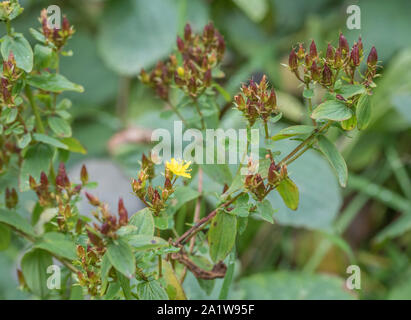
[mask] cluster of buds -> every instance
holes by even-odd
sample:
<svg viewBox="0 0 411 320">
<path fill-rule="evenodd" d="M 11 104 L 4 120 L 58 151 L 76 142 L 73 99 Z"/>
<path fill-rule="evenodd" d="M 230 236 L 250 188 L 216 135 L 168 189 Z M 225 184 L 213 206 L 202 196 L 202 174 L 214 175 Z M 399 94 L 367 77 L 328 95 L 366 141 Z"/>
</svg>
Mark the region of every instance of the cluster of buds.
<svg viewBox="0 0 411 320">
<path fill-rule="evenodd" d="M 177 48 L 181 55 L 183 60 L 182 65 L 178 65 L 176 57 L 173 55 L 165 62 L 160 61 L 156 66 L 149 74 L 142 68 L 139 78 L 145 84 L 155 89 L 158 96 L 162 99 L 167 101 L 169 97 L 169 91 L 173 79 L 176 86 L 182 90 L 188 95 L 195 98 L 202 94 L 211 84 L 212 78 L 212 69 L 216 67 L 222 60 L 225 50 L 225 43 L 223 37 L 214 27 L 211 22 L 205 26 L 202 34 L 194 34 L 189 23 L 184 27 L 184 38 L 177 37 Z"/>
<path fill-rule="evenodd" d="M 17 0 L 11 0 L 7 1 L 2 1 L 0 4 L 0 21 L 9 21 L 15 18 L 23 12 L 23 8 L 22 8 Z"/>
<path fill-rule="evenodd" d="M 81 267 L 82 271 L 78 271 L 77 275 L 80 285 L 87 288 L 89 294 L 93 296 L 97 295 L 99 286 L 101 285 L 101 279 L 96 271 L 98 262 L 101 260 L 100 256 L 100 252 L 96 250 L 90 246 L 88 246 L 86 251 L 83 246 L 79 245 L 77 247 L 77 256 L 80 258 L 75 262 Z"/>
<path fill-rule="evenodd" d="M 15 188 L 13 188 L 9 189 L 8 186 L 5 191 L 5 202 L 6 206 L 8 209 L 12 209 L 16 207 L 18 203 L 18 195 Z"/>
<path fill-rule="evenodd" d="M 287 178 L 288 174 L 286 165 L 282 165 L 280 166 L 276 165 L 273 160 L 270 165 L 267 173 L 266 184 L 264 182 L 265 179 L 258 173 L 250 173 L 245 177 L 244 184 L 245 189 L 253 195 L 258 201 L 262 201 L 270 192 L 278 186 L 281 181 Z M 249 168 L 253 165 L 249 162 Z"/>
<path fill-rule="evenodd" d="M 93 216 L 100 222 L 100 226 L 93 222 L 94 230 L 87 230 L 89 239 L 92 244 L 101 250 L 104 247 L 102 237 L 100 236 L 105 236 L 113 239 L 117 238 L 116 231 L 123 226 L 127 225 L 128 221 L 128 213 L 126 209 L 122 198 L 119 199 L 118 204 L 118 218 L 113 214 L 111 214 L 106 203 L 101 202 L 97 197 L 86 192 L 84 192 L 89 202 L 92 206 L 96 207 L 97 210 L 92 212 Z"/>
<path fill-rule="evenodd" d="M 260 118 L 265 122 L 267 122 L 270 116 L 277 111 L 277 106 L 276 95 L 273 89 L 268 89 L 268 83 L 264 74 L 259 84 L 255 83 L 251 78 L 249 85 L 247 86 L 243 84 L 241 88 L 241 93 L 234 97 L 236 107 L 241 111 L 252 127 L 258 118 Z"/>
<path fill-rule="evenodd" d="M 38 198 L 39 204 L 43 207 L 57 207 L 58 209 L 57 221 L 60 231 L 69 231 L 70 229 L 75 227 L 74 221 L 76 221 L 71 202 L 72 202 L 73 198 L 79 195 L 82 188 L 87 182 L 84 178 L 87 173 L 86 167 L 83 165 L 80 176 L 83 184 L 74 185 L 70 181 L 67 174 L 66 169 L 63 163 L 60 163 L 57 176 L 55 177 L 54 184 L 50 182 L 45 172 L 41 172 L 39 184 L 38 184 L 32 176 L 29 177 L 29 184 L 31 189 L 35 191 Z"/>
<path fill-rule="evenodd" d="M 349 78 L 351 83 L 354 83 L 355 72 L 360 65 L 364 55 L 363 45 L 361 37 L 355 42 L 350 50 L 348 42 L 344 35 L 340 32 L 339 41 L 339 45 L 335 49 L 329 42 L 325 54 L 318 53 L 316 44 L 313 39 L 307 53 L 302 44 L 300 44 L 297 53 L 293 48 L 289 56 L 289 67 L 299 80 L 307 84 L 312 81 L 317 82 L 327 88 L 332 88 L 337 78 L 338 74 L 342 69 Z M 377 54 L 374 46 L 371 50 L 367 60 L 368 69 L 366 78 L 363 84 L 370 84 L 376 74 Z M 303 75 L 300 75 L 302 69 Z"/>
<path fill-rule="evenodd" d="M 143 84 L 147 85 L 155 90 L 157 95 L 162 99 L 166 101 L 169 99 L 169 94 L 170 86 L 172 82 L 174 73 L 177 69 L 177 61 L 175 56 L 171 55 L 167 62 L 159 61 L 154 69 L 148 74 L 143 68 L 140 73 L 139 78 Z"/>
<path fill-rule="evenodd" d="M 268 184 L 274 187 L 278 186 L 278 185 L 282 180 L 286 179 L 288 175 L 287 166 L 284 164 L 280 166 L 276 165 L 274 161 L 272 161 L 268 170 L 267 179 Z"/>
<path fill-rule="evenodd" d="M 202 35 L 193 33 L 190 24 L 186 24 L 184 31 L 184 39 L 177 37 L 177 47 L 183 58 L 183 66 L 177 68 L 174 77 L 175 82 L 177 86 L 193 97 L 200 95 L 205 89 L 211 85 L 212 75 L 212 69 L 220 63 L 223 57 L 225 50 L 225 42 L 218 30 L 216 30 L 211 22 L 204 27 Z"/>
<path fill-rule="evenodd" d="M 165 208 L 166 202 L 171 194 L 174 192 L 173 183 L 171 182 L 173 178 L 173 173 L 166 168 L 165 173 L 165 180 L 163 188 L 159 187 L 158 189 L 152 187 L 152 185 L 147 183 L 149 181 L 154 177 L 154 162 L 143 154 L 141 164 L 141 168 L 137 179 L 132 179 L 132 190 L 141 201 L 146 204 L 155 215 L 159 215 L 161 211 Z"/>
<path fill-rule="evenodd" d="M 66 16 L 63 17 L 61 28 L 50 28 L 49 26 L 47 14 L 47 9 L 42 9 L 41 14 L 40 19 L 39 19 L 42 26 L 42 33 L 48 43 L 52 43 L 58 51 L 65 45 L 67 41 L 71 38 L 75 31 L 73 27 L 70 24 Z"/>
<path fill-rule="evenodd" d="M 3 69 L 0 86 L 1 86 L 1 101 L 3 105 L 9 106 L 14 105 L 14 100 L 12 94 L 12 89 L 14 85 L 18 80 L 22 74 L 22 72 L 16 65 L 16 61 L 14 55 L 12 51 L 10 51 L 7 61 L 5 59 L 3 62 Z"/>
</svg>

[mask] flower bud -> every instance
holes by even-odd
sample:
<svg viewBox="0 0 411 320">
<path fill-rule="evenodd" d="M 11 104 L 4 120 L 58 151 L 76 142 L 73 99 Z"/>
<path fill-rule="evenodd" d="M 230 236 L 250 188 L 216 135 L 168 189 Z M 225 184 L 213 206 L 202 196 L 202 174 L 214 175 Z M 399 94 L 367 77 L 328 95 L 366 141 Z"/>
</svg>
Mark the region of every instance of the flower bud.
<svg viewBox="0 0 411 320">
<path fill-rule="evenodd" d="M 142 68 L 140 72 L 139 78 L 142 83 L 146 85 L 150 84 L 150 78 L 149 76 L 143 68 Z"/>
<path fill-rule="evenodd" d="M 177 47 L 180 52 L 184 52 L 184 46 L 185 48 L 183 40 L 178 36 L 177 37 L 177 41 L 176 39 L 177 45 Z"/>
<path fill-rule="evenodd" d="M 317 50 L 316 45 L 314 40 L 313 39 L 310 45 L 310 51 L 309 49 L 310 53 L 309 52 L 311 59 L 315 60 L 317 57 Z"/>
<path fill-rule="evenodd" d="M 296 71 L 298 67 L 297 55 L 296 54 L 294 50 L 295 49 L 292 49 L 289 56 L 289 66 L 292 71 Z"/>
<path fill-rule="evenodd" d="M 211 84 L 211 77 L 212 79 L 211 69 L 209 69 L 205 72 L 203 82 L 204 86 L 209 87 Z"/>
<path fill-rule="evenodd" d="M 104 245 L 102 239 L 98 236 L 92 232 L 88 230 L 87 229 L 87 234 L 90 241 L 93 245 L 99 248 L 102 248 Z"/>
<path fill-rule="evenodd" d="M 358 45 L 356 44 L 354 44 L 352 50 L 351 49 L 350 61 L 353 66 L 359 66 L 360 62 L 359 51 Z"/>
<path fill-rule="evenodd" d="M 305 51 L 303 46 L 300 42 L 299 47 L 297 54 L 298 59 L 304 59 L 305 55 Z"/>
<path fill-rule="evenodd" d="M 120 198 L 118 203 L 118 207 L 119 223 L 123 226 L 127 224 L 128 220 L 128 213 L 124 205 L 123 200 L 124 199 Z"/>
<path fill-rule="evenodd" d="M 339 47 L 341 50 L 342 56 L 345 56 L 349 51 L 349 47 L 348 42 L 344 35 L 340 32 L 339 43 Z"/>
<path fill-rule="evenodd" d="M 237 107 L 240 111 L 243 111 L 245 109 L 246 105 L 245 101 L 242 95 L 243 94 L 239 94 L 235 96 L 234 95 L 234 100 Z"/>
<path fill-rule="evenodd" d="M 334 50 L 331 44 L 329 42 L 327 47 L 326 54 L 326 60 L 329 61 L 333 61 L 334 59 Z"/>
<path fill-rule="evenodd" d="M 6 208 L 11 209 L 15 208 L 18 202 L 18 195 L 15 188 L 12 188 L 11 190 L 8 188 L 6 188 L 5 197 Z"/>
<path fill-rule="evenodd" d="M 189 23 L 188 22 L 185 26 L 184 31 L 184 37 L 185 41 L 189 41 L 191 38 L 192 33 L 192 29 Z"/>
<path fill-rule="evenodd" d="M 311 66 L 311 77 L 313 81 L 318 81 L 320 78 L 320 71 L 315 61 L 314 60 Z"/>
<path fill-rule="evenodd" d="M 276 166 L 274 162 L 271 162 L 268 172 L 267 179 L 269 184 L 274 185 L 277 180 L 277 176 L 278 176 L 276 169 Z"/>
<path fill-rule="evenodd" d="M 377 52 L 374 46 L 371 49 L 367 59 L 367 65 L 370 66 L 376 66 L 376 65 L 378 61 L 378 57 Z"/>
<path fill-rule="evenodd" d="M 90 204 L 94 206 L 99 206 L 100 204 L 100 202 L 98 198 L 94 196 L 87 192 L 85 192 L 85 194 Z"/>
<path fill-rule="evenodd" d="M 360 59 L 363 55 L 363 45 L 361 35 L 358 40 L 358 45 Z"/>
<path fill-rule="evenodd" d="M 30 174 L 29 179 L 29 183 L 30 189 L 35 190 L 37 187 L 37 185 L 35 180 Z"/>
<path fill-rule="evenodd" d="M 324 67 L 322 73 L 322 81 L 324 85 L 331 85 L 332 81 L 332 77 L 333 75 L 331 70 L 326 63 L 325 65 L 324 63 Z"/>
<path fill-rule="evenodd" d="M 334 67 L 338 69 L 342 67 L 343 64 L 341 48 L 340 47 L 336 49 L 334 63 Z"/>
<path fill-rule="evenodd" d="M 88 183 L 88 179 L 89 179 L 88 173 L 85 165 L 83 163 L 81 170 L 80 176 L 82 184 L 84 185 Z"/>
<path fill-rule="evenodd" d="M 56 185 L 61 188 L 64 189 L 70 187 L 70 182 L 68 177 L 66 171 L 64 163 L 60 163 L 57 176 L 56 177 Z"/>
</svg>

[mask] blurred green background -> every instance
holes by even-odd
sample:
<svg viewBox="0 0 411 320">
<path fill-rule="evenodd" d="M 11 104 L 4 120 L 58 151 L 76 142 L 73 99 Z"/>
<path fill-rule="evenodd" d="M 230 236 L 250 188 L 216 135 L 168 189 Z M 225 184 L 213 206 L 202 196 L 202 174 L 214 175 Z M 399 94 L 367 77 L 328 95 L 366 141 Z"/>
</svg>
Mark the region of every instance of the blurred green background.
<svg viewBox="0 0 411 320">
<path fill-rule="evenodd" d="M 306 123 L 307 117 L 298 82 L 281 63 L 286 63 L 291 48 L 301 41 L 308 45 L 312 38 L 323 52 L 328 42 L 337 45 L 338 33 L 342 31 L 351 45 L 361 34 L 366 55 L 373 44 L 377 49 L 382 68 L 373 97 L 373 123 L 365 132 L 351 131 L 344 136 L 335 130 L 330 132 L 347 162 L 350 173 L 348 186 L 344 190 L 339 187 L 328 163 L 313 151 L 295 162 L 290 169 L 301 192 L 301 204 L 298 212 L 290 212 L 277 199 L 272 199 L 274 206 L 279 209 L 275 225 L 249 220 L 248 228 L 238 244 L 239 258 L 235 281 L 230 297 L 245 299 L 320 298 L 411 299 L 411 184 L 410 180 L 411 146 L 411 43 L 410 28 L 411 2 L 406 0 L 389 1 L 379 0 L 344 1 L 322 0 L 99 0 L 20 1 L 26 11 L 12 24 L 16 31 L 25 33 L 27 39 L 34 40 L 28 32 L 29 27 L 39 28 L 37 19 L 42 8 L 56 3 L 75 27 L 76 33 L 67 48 L 73 51 L 73 56 L 62 58 L 61 72 L 71 80 L 86 87 L 84 94 L 71 94 L 74 136 L 88 149 L 87 155 L 72 155 L 68 164 L 72 167 L 89 160 L 89 165 L 105 163 L 119 169 L 126 180 L 135 175 L 138 168 L 137 161 L 149 147 L 141 138 L 148 129 L 172 127 L 172 119 L 161 112 L 165 105 L 148 89 L 143 87 L 136 77 L 141 68 L 150 69 L 158 59 L 166 58 L 175 48 L 175 36 L 181 32 L 187 21 L 198 31 L 211 20 L 226 39 L 227 50 L 222 68 L 226 77 L 219 82 L 233 97 L 241 83 L 265 73 L 276 90 L 284 124 Z M 17 288 L 15 269 L 25 243 L 14 235 L 10 248 L 0 253 L 0 299 L 31 298 Z M 343 288 L 347 267 L 353 263 L 361 267 L 361 290 L 350 291 Z M 217 282 L 214 290 L 199 290 L 197 282 L 190 275 L 184 284 L 189 298 L 214 298 L 221 283 Z M 347 30 L 347 5 L 358 4 L 361 10 L 361 30 Z M 223 127 L 234 126 L 238 118 L 231 109 L 224 117 Z M 222 187 L 211 180 L 207 185 L 210 190 L 220 192 Z M 104 184 L 104 173 L 90 177 Z M 105 190 L 106 200 L 114 195 Z M 184 220 L 176 227 L 184 228 Z M 28 204 L 33 197 L 27 193 Z M 279 149 L 290 147 L 279 144 Z"/>
</svg>

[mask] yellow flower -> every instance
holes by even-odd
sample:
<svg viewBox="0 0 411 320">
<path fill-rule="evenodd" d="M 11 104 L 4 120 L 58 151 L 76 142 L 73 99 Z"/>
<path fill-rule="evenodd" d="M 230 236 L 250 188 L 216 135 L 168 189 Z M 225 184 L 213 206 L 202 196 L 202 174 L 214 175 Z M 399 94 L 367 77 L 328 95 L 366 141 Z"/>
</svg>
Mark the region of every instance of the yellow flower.
<svg viewBox="0 0 411 320">
<path fill-rule="evenodd" d="M 166 162 L 166 168 L 172 172 L 173 174 L 187 178 L 191 178 L 191 175 L 188 173 L 193 169 L 189 169 L 190 163 L 191 165 L 191 161 L 187 162 L 183 161 L 185 160 L 177 161 L 176 159 L 172 158 L 170 162 Z"/>
</svg>

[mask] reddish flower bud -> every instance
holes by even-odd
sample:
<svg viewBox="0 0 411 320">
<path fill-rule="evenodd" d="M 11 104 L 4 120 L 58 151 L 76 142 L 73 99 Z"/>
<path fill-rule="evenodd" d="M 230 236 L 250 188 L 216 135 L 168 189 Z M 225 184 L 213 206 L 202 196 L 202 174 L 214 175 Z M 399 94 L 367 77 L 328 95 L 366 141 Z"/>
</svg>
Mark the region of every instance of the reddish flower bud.
<svg viewBox="0 0 411 320">
<path fill-rule="evenodd" d="M 312 60 L 313 58 L 313 60 L 317 58 L 317 50 L 316 45 L 314 40 L 312 40 L 310 47 L 310 56 Z"/>
<path fill-rule="evenodd" d="M 12 209 L 15 208 L 18 202 L 18 196 L 16 191 L 13 187 L 11 190 L 7 187 L 5 191 L 5 202 L 6 206 L 8 209 Z"/>
<path fill-rule="evenodd" d="M 296 71 L 298 67 L 297 55 L 296 54 L 294 50 L 295 49 L 292 49 L 289 56 L 289 66 L 291 70 Z"/>
<path fill-rule="evenodd" d="M 188 41 L 191 39 L 192 31 L 191 27 L 189 23 L 188 22 L 185 26 L 184 31 L 184 38 L 187 42 Z"/>
<path fill-rule="evenodd" d="M 180 52 L 184 52 L 184 46 L 185 48 L 183 40 L 178 36 L 177 37 L 177 47 Z"/>
<path fill-rule="evenodd" d="M 214 36 L 214 32 L 215 32 L 214 26 L 212 22 L 210 22 L 204 27 L 203 34 L 204 38 L 208 40 L 212 40 Z"/>
<path fill-rule="evenodd" d="M 303 46 L 300 42 L 299 47 L 297 54 L 298 59 L 304 59 L 305 55 L 305 51 Z"/>
<path fill-rule="evenodd" d="M 64 163 L 60 163 L 57 176 L 56 177 L 56 185 L 61 188 L 64 189 L 70 187 L 70 181 L 67 175 Z"/>
<path fill-rule="evenodd" d="M 311 66 L 311 77 L 313 81 L 318 81 L 320 78 L 320 71 L 315 61 L 314 60 Z"/>
<path fill-rule="evenodd" d="M 125 225 L 128 223 L 128 213 L 124 205 L 123 200 L 124 199 L 120 198 L 118 204 L 118 209 L 119 221 L 120 225 L 124 226 Z"/>
<path fill-rule="evenodd" d="M 241 111 L 243 111 L 245 109 L 246 105 L 245 101 L 242 95 L 243 94 L 239 94 L 234 97 L 235 104 L 236 102 L 237 108 Z"/>
<path fill-rule="evenodd" d="M 67 32 L 68 31 L 70 30 L 70 24 L 66 16 L 63 17 L 62 25 L 62 29 Z"/>
<path fill-rule="evenodd" d="M 371 49 L 367 59 L 367 65 L 370 66 L 374 66 L 376 65 L 378 61 L 378 57 L 377 52 L 375 47 L 373 46 Z"/>
<path fill-rule="evenodd" d="M 80 176 L 82 184 L 84 185 L 88 183 L 88 179 L 89 179 L 88 173 L 85 165 L 83 164 L 81 169 Z"/>
<path fill-rule="evenodd" d="M 211 77 L 212 79 L 211 69 L 209 69 L 205 72 L 203 82 L 204 86 L 209 87 L 211 84 Z"/>
<path fill-rule="evenodd" d="M 363 54 L 363 45 L 361 35 L 358 40 L 358 44 L 359 54 L 361 58 Z"/>
<path fill-rule="evenodd" d="M 354 44 L 353 48 L 352 48 L 350 57 L 350 61 L 353 66 L 359 66 L 360 62 L 359 51 L 358 45 L 356 44 Z"/>
<path fill-rule="evenodd" d="M 49 182 L 48 181 L 47 174 L 46 176 L 45 172 L 42 171 L 40 177 L 40 183 L 42 188 L 47 188 Z"/>
<path fill-rule="evenodd" d="M 268 182 L 268 183 L 273 185 L 277 180 L 277 176 L 278 176 L 276 169 L 276 166 L 274 162 L 271 162 L 268 172 L 267 178 Z"/>
<path fill-rule="evenodd" d="M 88 230 L 87 229 L 87 234 L 89 239 L 92 244 L 99 248 L 103 247 L 103 242 L 101 238 L 92 232 Z"/>
<path fill-rule="evenodd" d="M 331 70 L 326 63 L 325 65 L 324 63 L 324 67 L 322 73 L 322 81 L 324 85 L 331 85 L 332 81 L 332 77 L 333 75 Z"/>
<path fill-rule="evenodd" d="M 341 52 L 344 57 L 349 51 L 349 47 L 348 42 L 344 35 L 340 32 L 339 43 L 339 48 L 341 48 Z"/>
<path fill-rule="evenodd" d="M 91 205 L 95 206 L 99 206 L 100 204 L 100 202 L 98 198 L 94 196 L 87 192 L 85 192 L 85 194 L 87 198 Z"/>
<path fill-rule="evenodd" d="M 327 47 L 326 54 L 326 60 L 331 61 L 334 59 L 334 50 L 331 44 L 329 42 Z"/>
<path fill-rule="evenodd" d="M 29 185 L 32 190 L 36 189 L 37 185 L 35 179 L 31 176 L 29 176 Z"/>
<path fill-rule="evenodd" d="M 341 48 L 340 47 L 338 48 L 337 49 L 335 53 L 334 63 L 334 67 L 338 69 L 342 67 L 343 64 Z"/>
<path fill-rule="evenodd" d="M 345 102 L 346 100 L 342 95 L 338 94 L 336 96 L 337 99 Z"/>
</svg>

